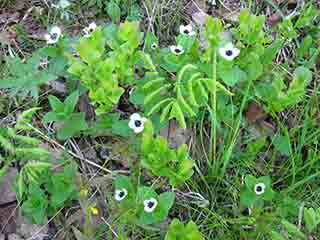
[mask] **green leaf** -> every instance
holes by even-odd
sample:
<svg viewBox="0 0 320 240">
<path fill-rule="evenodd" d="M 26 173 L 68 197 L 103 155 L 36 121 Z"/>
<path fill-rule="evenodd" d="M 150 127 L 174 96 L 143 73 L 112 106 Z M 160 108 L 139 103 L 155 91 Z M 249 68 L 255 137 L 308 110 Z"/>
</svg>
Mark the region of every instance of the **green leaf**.
<svg viewBox="0 0 320 240">
<path fill-rule="evenodd" d="M 282 154 L 286 156 L 290 156 L 291 152 L 291 150 L 290 139 L 286 136 L 278 135 L 274 137 L 273 144 L 276 150 L 280 152 Z"/>
<path fill-rule="evenodd" d="M 137 22 L 131 22 L 125 21 L 125 22 L 120 24 L 118 35 L 118 36 L 120 40 L 128 43 L 131 48 L 135 48 L 138 47 L 142 40 L 143 35 L 144 34 L 139 31 L 139 23 Z"/>
<path fill-rule="evenodd" d="M 245 205 L 243 206 L 251 207 L 256 200 L 256 196 L 255 195 L 252 191 L 246 190 L 245 190 L 241 192 L 240 199 L 241 204 Z"/>
<path fill-rule="evenodd" d="M 37 185 L 33 184 L 32 183 L 29 187 L 28 198 L 27 200 L 23 202 L 21 208 L 25 216 L 33 223 L 39 224 L 43 224 L 45 220 L 46 216 L 47 199 L 46 198 L 43 192 Z"/>
<path fill-rule="evenodd" d="M 291 235 L 295 237 L 297 237 L 301 239 L 307 239 L 307 237 L 300 231 L 298 227 L 297 227 L 293 224 L 283 219 L 281 222 L 282 224 L 288 232 Z"/>
<path fill-rule="evenodd" d="M 121 10 L 117 3 L 113 0 L 108 3 L 106 9 L 107 7 L 107 12 L 111 19 L 113 23 L 119 23 L 120 21 L 121 14 Z"/>
<path fill-rule="evenodd" d="M 52 95 L 51 95 L 48 97 L 49 103 L 54 112 L 63 112 L 64 110 L 64 104 L 56 97 Z"/>
<path fill-rule="evenodd" d="M 207 19 L 207 22 L 205 32 L 206 39 L 209 41 L 210 45 L 211 45 L 215 48 L 219 47 L 221 39 L 220 38 L 221 34 L 223 31 L 223 27 L 222 23 L 219 19 L 215 18 L 212 18 L 210 15 Z"/>
<path fill-rule="evenodd" d="M 269 47 L 265 49 L 262 57 L 261 58 L 261 62 L 263 65 L 270 64 L 271 64 L 273 60 L 276 56 L 283 45 L 284 41 L 283 39 L 279 38 L 273 42 Z"/>
<path fill-rule="evenodd" d="M 121 120 L 114 122 L 112 125 L 112 133 L 113 133 L 120 136 L 124 137 L 128 137 L 130 135 L 132 130 L 129 128 L 128 123 L 130 121 L 126 120 Z"/>
<path fill-rule="evenodd" d="M 47 123 L 53 121 L 58 121 L 56 122 L 64 121 L 66 119 L 66 115 L 63 113 L 49 112 L 43 117 L 42 121 L 43 123 Z"/>
<path fill-rule="evenodd" d="M 82 131 L 87 129 L 88 128 L 87 124 L 85 120 L 85 114 L 83 113 L 73 113 L 65 122 L 64 120 L 63 125 L 58 131 L 57 137 L 61 140 L 65 140 L 69 138 L 74 136 Z"/>
<path fill-rule="evenodd" d="M 286 238 L 285 238 L 280 234 L 274 231 L 271 231 L 270 234 L 271 240 L 286 240 Z"/>
<path fill-rule="evenodd" d="M 204 239 L 202 235 L 199 231 L 197 226 L 193 221 L 189 221 L 186 226 L 177 219 L 173 219 L 173 220 L 170 225 L 167 233 L 165 237 L 165 240 L 178 240 L 182 239 L 189 240 L 202 240 Z"/>
<path fill-rule="evenodd" d="M 309 233 L 312 233 L 320 223 L 320 207 L 316 212 L 314 208 L 304 208 L 304 218 L 305 224 L 307 228 Z"/>
<path fill-rule="evenodd" d="M 91 65 L 97 64 L 101 59 L 102 55 L 104 54 L 105 44 L 106 39 L 104 38 L 101 27 L 97 27 L 95 31 L 92 33 L 90 38 L 82 38 L 81 37 L 80 42 L 76 47 L 76 49 L 79 53 L 82 60 L 88 64 Z"/>
<path fill-rule="evenodd" d="M 175 198 L 175 193 L 173 192 L 165 192 L 159 195 L 159 206 L 163 212 L 163 215 L 167 216 L 168 214 L 169 209 L 173 206 Z"/>
<path fill-rule="evenodd" d="M 237 83 L 241 81 L 245 81 L 246 79 L 246 73 L 243 71 L 237 66 L 233 66 L 230 68 L 220 68 L 218 72 L 219 76 L 223 81 L 225 83 L 229 86 L 233 86 Z"/>
<path fill-rule="evenodd" d="M 309 4 L 311 5 L 307 8 L 302 9 L 298 19 L 295 24 L 295 28 L 302 28 L 310 25 L 314 22 L 315 16 L 318 16 L 317 11 L 318 13 L 318 11 L 314 5 L 315 4 Z"/>
<path fill-rule="evenodd" d="M 76 91 L 74 92 L 65 99 L 64 104 L 64 111 L 66 115 L 68 115 L 74 112 L 76 104 L 77 104 L 79 97 L 79 93 L 80 92 Z"/>
<path fill-rule="evenodd" d="M 187 127 L 186 125 L 185 118 L 183 112 L 180 107 L 178 103 L 179 102 L 174 102 L 172 106 L 172 108 L 170 113 L 169 120 L 175 118 L 178 122 L 181 128 L 185 129 Z"/>
</svg>

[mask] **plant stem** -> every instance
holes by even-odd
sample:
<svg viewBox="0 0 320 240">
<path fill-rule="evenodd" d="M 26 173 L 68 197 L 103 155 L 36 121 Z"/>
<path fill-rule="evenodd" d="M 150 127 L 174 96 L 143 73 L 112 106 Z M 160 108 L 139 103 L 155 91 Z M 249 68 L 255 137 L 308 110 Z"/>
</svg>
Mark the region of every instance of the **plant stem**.
<svg viewBox="0 0 320 240">
<path fill-rule="evenodd" d="M 220 174 L 220 176 L 224 176 L 224 175 L 229 164 L 236 141 L 239 133 L 242 120 L 242 113 L 247 102 L 249 95 L 249 93 L 253 79 L 250 79 L 247 86 L 245 93 L 242 100 L 239 112 L 238 120 L 235 128 L 234 133 L 232 137 L 231 142 L 229 146 L 225 152 L 223 156 L 223 165 Z"/>
<path fill-rule="evenodd" d="M 216 87 L 217 75 L 216 77 L 217 72 L 217 68 L 216 64 L 217 60 L 217 56 L 216 49 L 213 49 L 212 62 L 212 83 L 211 102 L 211 108 L 212 112 L 211 117 L 211 128 L 210 147 L 210 155 L 209 153 L 210 163 L 212 167 L 216 162 L 216 111 L 217 107 L 216 96 Z"/>
</svg>

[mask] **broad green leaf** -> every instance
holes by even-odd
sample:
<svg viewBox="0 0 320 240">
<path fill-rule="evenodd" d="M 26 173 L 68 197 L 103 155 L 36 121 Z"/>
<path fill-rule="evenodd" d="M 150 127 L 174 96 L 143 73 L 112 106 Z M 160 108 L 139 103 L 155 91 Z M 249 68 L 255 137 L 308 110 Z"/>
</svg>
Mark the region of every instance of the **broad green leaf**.
<svg viewBox="0 0 320 240">
<path fill-rule="evenodd" d="M 113 133 L 120 136 L 124 137 L 128 137 L 132 132 L 128 125 L 129 121 L 127 120 L 118 120 L 112 124 L 112 133 Z"/>
<path fill-rule="evenodd" d="M 85 114 L 83 113 L 74 113 L 65 121 L 64 121 L 62 126 L 58 131 L 57 135 L 58 139 L 63 140 L 65 140 L 74 136 L 82 131 L 87 129 L 88 128 L 87 124 L 85 120 Z"/>
<path fill-rule="evenodd" d="M 220 78 L 222 79 L 224 83 L 231 87 L 241 81 L 245 81 L 246 79 L 246 73 L 243 71 L 237 66 L 234 66 L 230 68 L 223 68 L 219 69 L 218 73 Z"/>
<path fill-rule="evenodd" d="M 169 227 L 168 231 L 165 237 L 165 240 L 178 240 L 182 239 L 189 240 L 202 240 L 204 239 L 202 235 L 199 231 L 197 225 L 192 221 L 190 221 L 185 225 L 178 220 L 179 219 L 174 219 L 171 223 Z"/>
<path fill-rule="evenodd" d="M 52 95 L 51 95 L 48 97 L 49 103 L 53 111 L 59 113 L 64 112 L 64 104 L 56 97 Z"/>
<path fill-rule="evenodd" d="M 273 144 L 276 150 L 280 152 L 282 154 L 286 156 L 290 156 L 291 150 L 290 143 L 290 139 L 286 136 L 278 135 L 274 137 Z"/>
<path fill-rule="evenodd" d="M 318 213 L 312 208 L 304 208 L 304 218 L 305 224 L 307 228 L 309 233 L 313 232 L 320 223 L 320 212 Z"/>
<path fill-rule="evenodd" d="M 121 10 L 118 4 L 113 0 L 111 0 L 107 5 L 107 12 L 111 19 L 113 23 L 119 23 L 120 21 L 121 14 Z"/>
<path fill-rule="evenodd" d="M 274 59 L 279 52 L 279 51 L 283 45 L 284 41 L 284 40 L 280 38 L 276 40 L 272 43 L 272 44 L 265 49 L 262 57 L 261 58 L 261 63 L 265 65 L 267 64 L 271 64 Z"/>
<path fill-rule="evenodd" d="M 288 232 L 291 235 L 295 237 L 298 237 L 300 239 L 307 239 L 307 237 L 300 231 L 298 227 L 297 227 L 293 224 L 283 219 L 281 222 L 282 224 Z"/>
<path fill-rule="evenodd" d="M 271 240 L 288 240 L 280 234 L 275 231 L 271 231 L 270 234 Z"/>
<path fill-rule="evenodd" d="M 76 104 L 77 104 L 79 97 L 79 93 L 80 92 L 76 91 L 74 92 L 65 99 L 64 104 L 64 111 L 66 115 L 68 115 L 74 112 Z"/>
</svg>

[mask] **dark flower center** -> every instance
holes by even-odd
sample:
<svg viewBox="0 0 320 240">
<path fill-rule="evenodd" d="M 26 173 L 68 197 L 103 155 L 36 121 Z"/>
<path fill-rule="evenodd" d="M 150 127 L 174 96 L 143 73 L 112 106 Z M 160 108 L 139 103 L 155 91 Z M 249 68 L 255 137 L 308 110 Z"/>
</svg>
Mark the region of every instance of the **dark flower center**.
<svg viewBox="0 0 320 240">
<path fill-rule="evenodd" d="M 56 40 L 58 36 L 58 34 L 56 33 L 52 33 L 50 36 L 52 40 Z"/>
<path fill-rule="evenodd" d="M 173 51 L 175 51 L 175 53 L 181 53 L 181 50 L 177 48 Z"/>
<path fill-rule="evenodd" d="M 257 186 L 256 189 L 257 192 L 261 192 L 262 191 L 262 187 L 261 186 Z"/>
<path fill-rule="evenodd" d="M 136 127 L 140 127 L 142 124 L 143 123 L 139 120 L 135 120 L 134 123 Z"/>
<path fill-rule="evenodd" d="M 149 207 L 147 208 L 152 208 L 154 206 L 154 202 L 148 202 L 147 206 Z"/>
<path fill-rule="evenodd" d="M 124 191 L 120 191 L 119 194 L 120 199 L 121 198 L 124 197 L 125 194 Z"/>
<path fill-rule="evenodd" d="M 186 29 L 183 31 L 185 34 L 189 34 L 189 31 L 190 30 Z"/>
<path fill-rule="evenodd" d="M 232 56 L 233 55 L 233 51 L 231 50 L 227 50 L 226 53 L 227 56 Z"/>
<path fill-rule="evenodd" d="M 154 49 L 158 46 L 154 43 L 154 45 L 153 43 L 151 47 Z"/>
<path fill-rule="evenodd" d="M 95 30 L 93 28 L 89 28 L 89 32 L 91 33 Z"/>
</svg>

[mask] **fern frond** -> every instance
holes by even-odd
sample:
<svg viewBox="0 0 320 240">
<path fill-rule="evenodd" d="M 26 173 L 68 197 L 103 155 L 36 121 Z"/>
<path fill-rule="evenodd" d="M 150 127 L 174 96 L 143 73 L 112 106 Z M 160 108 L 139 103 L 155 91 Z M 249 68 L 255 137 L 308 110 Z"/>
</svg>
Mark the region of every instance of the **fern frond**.
<svg viewBox="0 0 320 240">
<path fill-rule="evenodd" d="M 19 145 L 25 145 L 34 146 L 38 146 L 41 142 L 41 141 L 35 138 L 30 137 L 26 136 L 18 135 L 13 138 L 16 140 Z"/>
<path fill-rule="evenodd" d="M 174 98 L 167 98 L 163 100 L 162 100 L 156 104 L 147 112 L 147 116 L 149 116 L 159 111 L 160 111 L 161 107 L 167 103 L 168 102 L 170 102 L 174 100 Z"/>
<path fill-rule="evenodd" d="M 20 114 L 17 120 L 15 127 L 15 129 L 28 131 L 32 130 L 29 125 L 34 114 L 37 110 L 42 109 L 38 107 L 35 108 L 32 108 L 25 111 Z"/>
<path fill-rule="evenodd" d="M 0 146 L 4 148 L 4 150 L 9 152 L 10 153 L 14 153 L 14 147 L 12 143 L 6 138 L 4 136 L 0 135 Z"/>
<path fill-rule="evenodd" d="M 40 148 L 34 147 L 36 148 L 17 148 L 15 149 L 15 153 L 17 157 L 23 160 L 36 159 L 47 159 L 50 155 L 50 154 L 47 150 Z"/>
<path fill-rule="evenodd" d="M 152 92 L 152 93 L 145 97 L 144 102 L 146 105 L 150 103 L 155 97 L 161 94 L 161 92 L 162 92 L 169 88 L 170 86 L 171 88 L 171 84 L 166 84 L 156 90 Z"/>
</svg>

